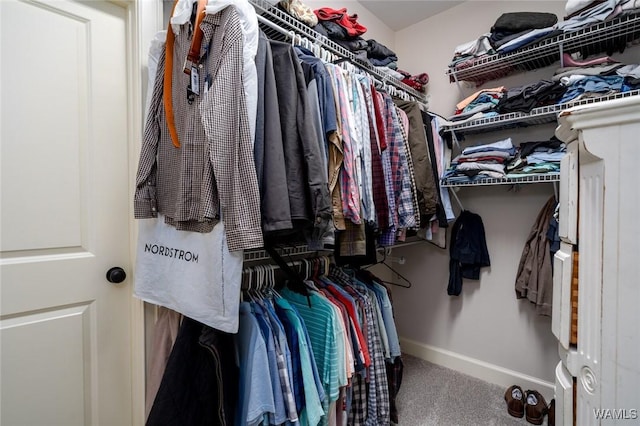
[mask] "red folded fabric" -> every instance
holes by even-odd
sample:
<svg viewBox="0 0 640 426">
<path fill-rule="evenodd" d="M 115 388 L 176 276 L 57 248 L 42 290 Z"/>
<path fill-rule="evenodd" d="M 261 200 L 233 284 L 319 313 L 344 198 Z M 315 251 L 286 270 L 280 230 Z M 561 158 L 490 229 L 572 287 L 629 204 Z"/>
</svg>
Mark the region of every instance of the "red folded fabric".
<svg viewBox="0 0 640 426">
<path fill-rule="evenodd" d="M 411 77 L 411 78 L 425 85 L 428 84 L 429 80 L 429 75 L 426 73 L 422 73 Z"/>
<path fill-rule="evenodd" d="M 421 92 L 424 90 L 424 85 L 421 83 L 411 78 L 406 78 L 402 80 L 402 84 L 403 83 Z"/>
<path fill-rule="evenodd" d="M 347 8 L 338 9 L 334 9 L 325 7 L 315 10 L 314 11 L 319 20 L 334 20 L 340 18 L 347 13 Z"/>
<path fill-rule="evenodd" d="M 357 22 L 358 14 L 348 15 L 346 8 L 336 9 L 326 7 L 324 8 L 316 9 L 314 12 L 319 20 L 332 21 L 336 23 L 345 29 L 350 37 L 362 36 L 367 30 L 367 28 Z"/>
</svg>

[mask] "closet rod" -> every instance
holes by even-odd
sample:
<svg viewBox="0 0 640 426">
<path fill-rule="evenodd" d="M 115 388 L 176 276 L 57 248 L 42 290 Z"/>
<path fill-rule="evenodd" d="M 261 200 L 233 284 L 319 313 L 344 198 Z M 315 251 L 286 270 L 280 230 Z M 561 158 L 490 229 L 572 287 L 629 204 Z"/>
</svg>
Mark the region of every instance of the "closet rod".
<svg viewBox="0 0 640 426">
<path fill-rule="evenodd" d="M 279 265 L 271 263 L 263 263 L 244 267 L 242 271 L 243 278 L 241 288 L 244 291 L 251 289 L 251 280 L 255 277 L 265 280 L 269 278 L 276 279 L 273 275 L 276 271 L 283 271 Z M 299 277 L 303 280 L 309 279 L 313 271 L 311 267 L 315 261 L 322 260 L 325 270 L 324 274 L 328 273 L 328 269 L 331 262 L 332 255 L 328 254 L 326 255 L 317 255 L 313 257 L 294 260 L 286 262 L 286 266 L 297 269 L 299 273 L 306 272 L 303 276 Z M 302 265 L 306 266 L 304 272 L 303 270 Z M 271 284 L 275 285 L 275 281 Z"/>
</svg>

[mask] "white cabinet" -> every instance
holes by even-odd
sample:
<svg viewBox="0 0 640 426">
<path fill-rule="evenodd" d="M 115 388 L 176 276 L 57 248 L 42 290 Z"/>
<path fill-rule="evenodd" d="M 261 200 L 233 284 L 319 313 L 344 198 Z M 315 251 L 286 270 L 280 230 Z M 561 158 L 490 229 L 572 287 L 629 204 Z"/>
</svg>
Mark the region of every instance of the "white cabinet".
<svg viewBox="0 0 640 426">
<path fill-rule="evenodd" d="M 637 170 L 640 157 L 640 98 L 630 97 L 570 109 L 561 113 L 556 134 L 577 149 L 577 184 L 579 191 L 576 209 L 572 204 L 572 190 L 560 192 L 560 203 L 565 205 L 560 219 L 566 243 L 574 244 L 579 253 L 577 305 L 577 344 L 566 347 L 566 312 L 571 280 L 563 276 L 554 282 L 554 297 L 557 293 L 561 300 L 554 300 L 554 315 L 561 324 L 553 329 L 559 339 L 562 364 L 558 366 L 556 396 L 558 400 L 557 424 L 568 424 L 565 420 L 575 418 L 576 425 L 624 424 L 639 417 L 640 396 L 640 222 L 636 216 L 640 210 L 640 190 L 637 179 Z M 574 397 L 566 388 L 569 381 L 566 373 L 575 378 L 576 409 L 565 399 Z M 556 266 L 565 262 L 567 253 L 561 249 L 556 258 Z M 576 175 L 562 175 L 561 182 L 571 185 Z M 577 234 L 571 232 L 575 227 Z"/>
</svg>

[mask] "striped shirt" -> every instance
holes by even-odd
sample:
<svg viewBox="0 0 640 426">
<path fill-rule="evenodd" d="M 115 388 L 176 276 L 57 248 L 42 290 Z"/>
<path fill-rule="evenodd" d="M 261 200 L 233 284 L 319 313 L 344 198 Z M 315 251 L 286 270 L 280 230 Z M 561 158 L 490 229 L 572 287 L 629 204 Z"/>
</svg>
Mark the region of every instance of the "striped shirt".
<svg viewBox="0 0 640 426">
<path fill-rule="evenodd" d="M 338 340 L 343 338 L 334 309 L 326 299 L 313 292 L 309 296 L 311 308 L 306 297 L 286 288 L 281 291 L 281 295 L 295 307 L 302 318 L 310 339 L 313 353 L 321 380 L 325 389 L 326 397 L 323 401 L 324 416 L 322 424 L 327 424 L 327 416 L 330 404 L 339 398 L 339 388 L 347 383 L 341 383 L 339 368 L 342 356 L 339 350 Z"/>
<path fill-rule="evenodd" d="M 340 176 L 340 184 L 342 199 L 342 208 L 345 219 L 349 219 L 355 224 L 361 224 L 361 205 L 360 192 L 357 183 L 356 169 L 353 149 L 354 149 L 352 124 L 346 81 L 343 75 L 343 70 L 339 67 L 332 65 L 327 65 L 327 69 L 332 79 L 335 89 L 336 98 L 340 115 L 343 156 L 343 166 Z"/>
</svg>

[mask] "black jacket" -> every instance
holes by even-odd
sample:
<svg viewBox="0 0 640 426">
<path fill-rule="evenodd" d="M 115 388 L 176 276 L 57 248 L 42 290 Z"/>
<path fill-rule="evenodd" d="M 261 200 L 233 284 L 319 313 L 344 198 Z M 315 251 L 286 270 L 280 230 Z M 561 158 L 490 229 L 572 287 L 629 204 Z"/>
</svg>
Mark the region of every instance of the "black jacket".
<svg viewBox="0 0 640 426">
<path fill-rule="evenodd" d="M 464 209 L 453 225 L 450 244 L 450 276 L 447 291 L 449 295 L 460 295 L 462 288 L 462 278 L 478 280 L 481 267 L 490 266 L 490 260 L 485 237 L 484 225 L 480 216 Z"/>
<path fill-rule="evenodd" d="M 235 364 L 233 348 L 233 335 L 216 330 L 187 317 L 184 317 L 170 356 L 157 394 L 145 426 L 165 426 L 234 425 L 234 408 L 236 404 L 238 376 L 237 368 Z"/>
</svg>

